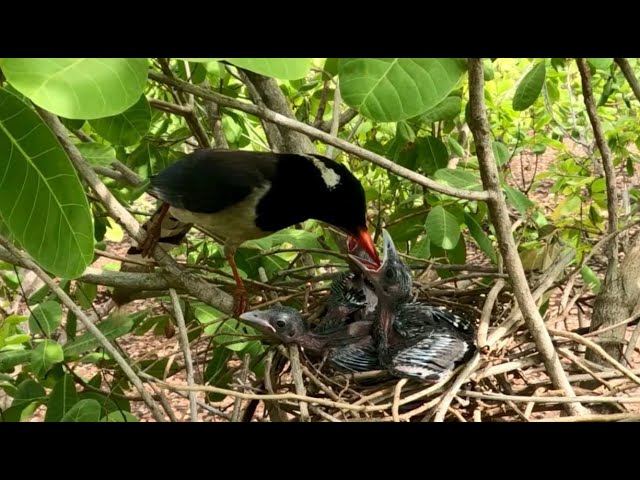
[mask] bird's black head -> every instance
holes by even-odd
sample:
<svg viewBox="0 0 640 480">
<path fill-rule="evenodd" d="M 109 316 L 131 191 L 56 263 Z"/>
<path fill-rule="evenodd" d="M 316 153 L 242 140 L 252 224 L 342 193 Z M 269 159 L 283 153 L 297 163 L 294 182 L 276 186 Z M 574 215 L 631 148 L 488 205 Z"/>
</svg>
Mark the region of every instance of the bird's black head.
<svg viewBox="0 0 640 480">
<path fill-rule="evenodd" d="M 298 311 L 290 307 L 279 306 L 264 310 L 257 310 L 246 312 L 239 317 L 242 321 L 255 328 L 265 335 L 277 341 L 284 343 L 296 343 L 302 336 L 306 334 L 308 329 L 304 320 Z"/>
<path fill-rule="evenodd" d="M 278 169 L 271 188 L 259 205 L 256 223 L 262 228 L 275 231 L 290 225 L 310 219 L 316 219 L 340 229 L 355 240 L 356 244 L 363 249 L 376 265 L 379 265 L 379 258 L 367 226 L 365 193 L 362 185 L 349 169 L 340 163 L 320 155 L 303 155 L 279 154 Z"/>
<path fill-rule="evenodd" d="M 402 303 L 408 301 L 411 295 L 412 281 L 412 274 L 410 269 L 402 260 L 398 254 L 393 241 L 391 237 L 387 231 L 383 229 L 383 260 L 381 265 L 377 268 L 373 268 L 368 262 L 364 262 L 358 257 L 354 255 L 349 256 L 355 264 L 362 272 L 364 276 L 374 287 L 379 298 L 391 303 Z"/>
</svg>

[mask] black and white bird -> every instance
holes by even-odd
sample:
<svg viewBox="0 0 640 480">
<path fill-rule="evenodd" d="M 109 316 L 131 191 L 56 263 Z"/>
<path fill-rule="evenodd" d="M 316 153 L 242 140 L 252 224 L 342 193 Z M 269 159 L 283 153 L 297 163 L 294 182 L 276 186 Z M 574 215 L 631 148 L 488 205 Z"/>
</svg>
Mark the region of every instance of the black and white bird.
<svg viewBox="0 0 640 480">
<path fill-rule="evenodd" d="M 375 289 L 378 300 L 376 311 L 376 317 L 373 322 L 373 335 L 382 366 L 395 376 L 414 378 L 429 382 L 437 382 L 448 376 L 456 366 L 468 360 L 475 350 L 475 328 L 470 322 L 446 310 L 421 302 L 411 302 L 412 277 L 411 270 L 399 257 L 392 239 L 386 230 L 383 230 L 383 261 L 378 269 L 352 255 L 352 259 Z"/>
<path fill-rule="evenodd" d="M 236 285 L 234 314 L 238 315 L 246 310 L 246 291 L 235 262 L 235 254 L 238 247 L 246 241 L 267 236 L 277 231 L 313 218 L 340 229 L 350 237 L 350 246 L 359 245 L 379 265 L 379 258 L 367 226 L 365 193 L 360 181 L 341 163 L 315 154 L 298 154 L 202 149 L 187 155 L 151 178 L 148 193 L 164 203 L 146 225 L 147 239 L 139 248 L 134 247 L 130 252 L 149 256 L 157 243 L 172 245 L 179 243 L 193 224 L 199 225 L 224 239 L 224 251 L 233 273 Z"/>
</svg>

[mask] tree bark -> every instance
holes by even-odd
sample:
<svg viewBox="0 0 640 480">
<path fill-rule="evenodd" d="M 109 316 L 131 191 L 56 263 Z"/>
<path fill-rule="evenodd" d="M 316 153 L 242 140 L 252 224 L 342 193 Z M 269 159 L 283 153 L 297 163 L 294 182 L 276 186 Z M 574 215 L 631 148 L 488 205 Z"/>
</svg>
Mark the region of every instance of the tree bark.
<svg viewBox="0 0 640 480">
<path fill-rule="evenodd" d="M 618 229 L 618 198 L 616 188 L 616 181 L 612 155 L 604 135 L 601 123 L 598 117 L 591 84 L 591 76 L 589 68 L 584 57 L 576 59 L 581 78 L 583 97 L 588 116 L 594 133 L 595 141 L 601 156 L 606 183 L 607 196 L 608 226 L 607 234 L 612 236 L 607 245 L 606 252 L 608 262 L 605 278 L 602 289 L 596 297 L 590 329 L 594 330 L 612 325 L 622 318 L 626 318 L 630 316 L 632 309 L 631 305 L 632 301 L 627 294 L 623 278 L 638 272 L 638 268 L 634 266 L 633 255 L 627 257 L 626 261 L 628 273 L 623 275 L 621 271 L 618 256 L 618 237 L 612 234 Z M 621 341 L 624 337 L 626 327 L 620 327 L 601 335 L 612 342 L 602 344 L 604 350 L 619 362 L 622 358 L 623 352 Z M 603 359 L 593 351 L 588 351 L 585 359 L 601 364 L 605 364 Z"/>
</svg>

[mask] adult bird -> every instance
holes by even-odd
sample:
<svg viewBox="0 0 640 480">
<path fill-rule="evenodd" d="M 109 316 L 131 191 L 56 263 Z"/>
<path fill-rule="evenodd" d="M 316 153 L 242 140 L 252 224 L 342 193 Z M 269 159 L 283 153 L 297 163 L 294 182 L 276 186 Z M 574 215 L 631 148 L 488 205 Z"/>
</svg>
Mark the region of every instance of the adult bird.
<svg viewBox="0 0 640 480">
<path fill-rule="evenodd" d="M 246 241 L 267 236 L 284 228 L 312 219 L 324 222 L 343 231 L 378 264 L 379 259 L 367 227 L 365 194 L 361 183 L 344 165 L 320 155 L 200 149 L 180 159 L 150 179 L 149 194 L 161 200 L 163 204 L 146 227 L 147 238 L 140 248 L 143 257 L 148 256 L 158 242 L 168 243 L 184 235 L 190 225 L 197 224 L 224 238 L 224 253 L 231 267 L 236 285 L 234 296 L 234 312 L 236 316 L 246 310 L 246 292 L 235 261 L 235 254 L 238 247 Z"/>
<path fill-rule="evenodd" d="M 327 359 L 332 367 L 339 371 L 350 373 L 377 370 L 381 369 L 378 356 L 372 335 L 372 322 L 364 321 L 359 321 L 347 324 L 335 325 L 330 328 L 312 331 L 299 312 L 291 307 L 277 306 L 269 309 L 245 312 L 239 317 L 242 321 L 255 328 L 273 342 L 285 344 L 295 344 L 301 347 L 308 353 L 319 355 L 327 354 Z"/>
<path fill-rule="evenodd" d="M 368 281 L 374 286 L 378 299 L 375 319 L 373 323 L 373 335 L 382 365 L 394 375 L 403 377 L 414 378 L 429 382 L 437 382 L 449 375 L 456 366 L 467 360 L 475 350 L 474 340 L 476 331 L 470 322 L 448 311 L 420 302 L 411 302 L 412 277 L 411 270 L 399 257 L 392 239 L 387 231 L 383 229 L 383 260 L 379 268 L 372 268 L 370 264 L 363 262 L 356 256 L 350 256 Z"/>
</svg>

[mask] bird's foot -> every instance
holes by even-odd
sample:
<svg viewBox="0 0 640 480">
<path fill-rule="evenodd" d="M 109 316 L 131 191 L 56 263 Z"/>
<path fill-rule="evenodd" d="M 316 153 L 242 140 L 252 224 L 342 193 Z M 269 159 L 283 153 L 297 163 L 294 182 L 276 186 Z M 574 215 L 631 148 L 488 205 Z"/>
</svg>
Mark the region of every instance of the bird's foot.
<svg viewBox="0 0 640 480">
<path fill-rule="evenodd" d="M 233 295 L 234 301 L 234 308 L 233 313 L 235 317 L 239 317 L 239 316 L 247 311 L 248 303 L 247 298 L 247 294 L 246 289 L 242 288 L 236 288 Z"/>
</svg>

